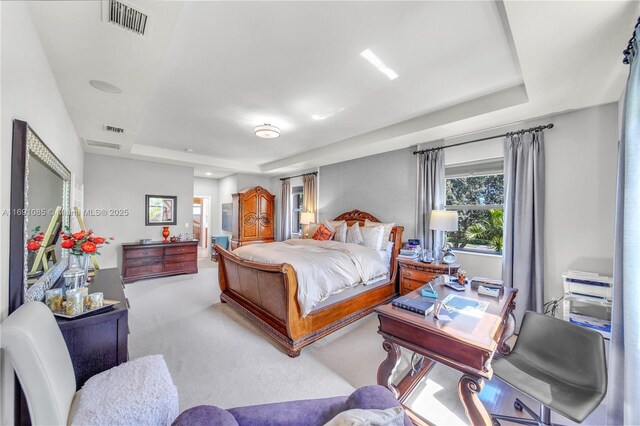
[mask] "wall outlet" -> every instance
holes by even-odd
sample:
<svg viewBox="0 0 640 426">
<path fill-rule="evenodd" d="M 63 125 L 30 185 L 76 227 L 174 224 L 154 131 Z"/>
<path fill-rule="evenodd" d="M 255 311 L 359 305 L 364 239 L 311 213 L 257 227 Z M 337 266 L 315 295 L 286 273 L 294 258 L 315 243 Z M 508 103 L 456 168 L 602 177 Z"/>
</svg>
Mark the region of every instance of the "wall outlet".
<svg viewBox="0 0 640 426">
<path fill-rule="evenodd" d="M 189 229 L 187 228 L 189 228 L 189 223 L 185 223 L 185 228 Z"/>
</svg>

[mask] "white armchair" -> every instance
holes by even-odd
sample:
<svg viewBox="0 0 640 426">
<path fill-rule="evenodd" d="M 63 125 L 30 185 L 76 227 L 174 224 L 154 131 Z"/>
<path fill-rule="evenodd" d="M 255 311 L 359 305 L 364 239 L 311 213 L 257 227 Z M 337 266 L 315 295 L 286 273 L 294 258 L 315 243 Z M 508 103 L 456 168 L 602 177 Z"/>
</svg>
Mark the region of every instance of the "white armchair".
<svg viewBox="0 0 640 426">
<path fill-rule="evenodd" d="M 53 315 L 46 305 L 40 302 L 30 302 L 23 305 L 9 316 L 0 327 L 0 345 L 13 365 L 26 397 L 33 425 L 110 424 L 137 424 L 170 425 L 179 412 L 177 390 L 173 384 L 167 366 L 161 356 L 146 357 L 125 363 L 90 378 L 80 391 L 76 392 L 75 374 L 65 341 Z M 109 404 L 118 404 L 112 408 Z"/>
</svg>

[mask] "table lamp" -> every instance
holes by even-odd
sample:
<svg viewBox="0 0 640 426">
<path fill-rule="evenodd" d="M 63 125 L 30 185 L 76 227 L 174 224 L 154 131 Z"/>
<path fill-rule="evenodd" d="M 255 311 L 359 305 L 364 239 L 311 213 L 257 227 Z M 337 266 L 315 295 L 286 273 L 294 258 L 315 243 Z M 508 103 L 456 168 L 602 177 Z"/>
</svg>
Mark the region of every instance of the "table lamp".
<svg viewBox="0 0 640 426">
<path fill-rule="evenodd" d="M 446 232 L 451 231 L 458 231 L 458 215 L 457 211 L 437 210 L 432 210 L 430 218 L 430 229 L 436 231 L 443 231 L 443 246 L 441 250 L 444 254 L 442 260 L 449 265 L 455 262 L 457 256 L 452 252 L 448 242 L 447 244 Z"/>
<path fill-rule="evenodd" d="M 303 237 L 308 237 L 307 232 L 308 234 L 308 225 L 314 222 L 315 220 L 315 213 L 311 212 L 301 212 L 300 217 L 300 224 L 303 225 Z"/>
</svg>

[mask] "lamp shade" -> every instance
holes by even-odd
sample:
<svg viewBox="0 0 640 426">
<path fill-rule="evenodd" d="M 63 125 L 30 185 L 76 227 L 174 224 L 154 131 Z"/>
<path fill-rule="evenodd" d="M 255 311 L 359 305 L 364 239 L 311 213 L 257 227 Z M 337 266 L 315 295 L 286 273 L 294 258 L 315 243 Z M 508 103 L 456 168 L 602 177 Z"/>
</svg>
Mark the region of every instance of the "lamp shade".
<svg viewBox="0 0 640 426">
<path fill-rule="evenodd" d="M 458 215 L 457 211 L 437 210 L 432 210 L 430 218 L 430 229 L 440 231 L 458 231 Z"/>
<path fill-rule="evenodd" d="M 315 218 L 315 214 L 312 212 L 302 212 L 300 216 L 300 224 L 307 225 L 314 222 Z"/>
</svg>

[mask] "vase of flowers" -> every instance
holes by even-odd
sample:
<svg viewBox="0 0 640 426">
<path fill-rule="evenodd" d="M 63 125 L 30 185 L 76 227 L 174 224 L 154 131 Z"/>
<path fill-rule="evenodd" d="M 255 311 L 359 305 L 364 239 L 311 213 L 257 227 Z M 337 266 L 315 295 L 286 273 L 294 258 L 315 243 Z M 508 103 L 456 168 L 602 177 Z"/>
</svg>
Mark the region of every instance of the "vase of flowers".
<svg viewBox="0 0 640 426">
<path fill-rule="evenodd" d="M 72 233 L 69 227 L 65 227 L 65 231 L 61 231 L 60 234 L 62 237 L 61 248 L 69 250 L 69 262 L 68 266 L 69 276 L 74 278 L 74 283 L 80 282 L 82 286 L 86 285 L 89 265 L 91 255 L 100 255 L 99 250 L 103 244 L 111 244 L 107 239 L 94 235 L 93 230 L 83 231 Z M 70 286 L 77 287 L 74 284 Z M 110 240 L 114 240 L 111 236 Z"/>
</svg>

